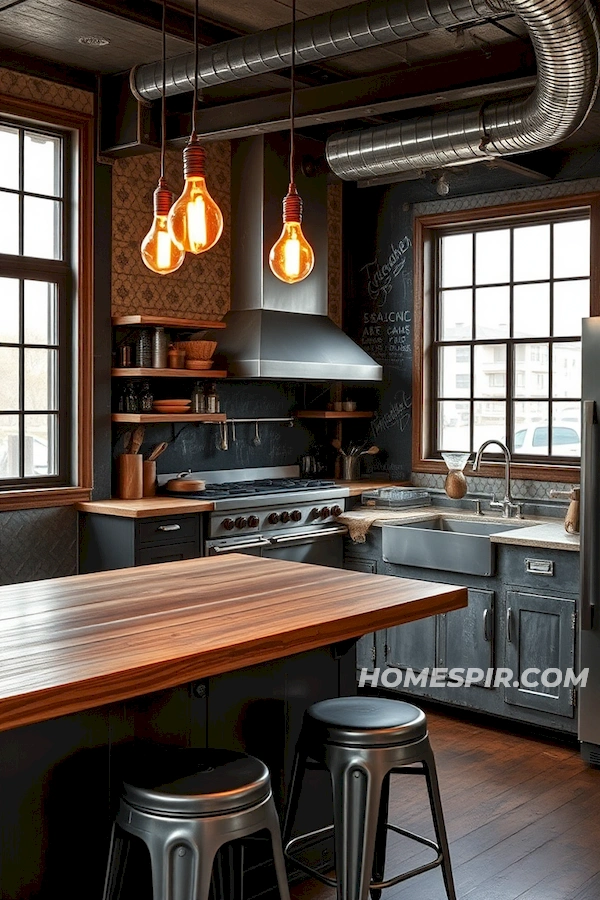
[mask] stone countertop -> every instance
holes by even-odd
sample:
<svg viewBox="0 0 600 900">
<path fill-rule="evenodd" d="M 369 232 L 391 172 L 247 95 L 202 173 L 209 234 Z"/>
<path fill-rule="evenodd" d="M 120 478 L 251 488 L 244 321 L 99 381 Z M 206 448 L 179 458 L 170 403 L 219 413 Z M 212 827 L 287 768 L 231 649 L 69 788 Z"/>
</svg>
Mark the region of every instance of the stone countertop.
<svg viewBox="0 0 600 900">
<path fill-rule="evenodd" d="M 541 518 L 517 520 L 507 520 L 500 517 L 487 514 L 479 516 L 463 511 L 431 506 L 398 510 L 375 509 L 371 507 L 360 507 L 343 514 L 341 520 L 350 527 L 353 523 L 379 527 L 384 524 L 395 521 L 412 522 L 429 519 L 442 515 L 450 518 L 477 521 L 496 522 L 500 525 L 514 524 L 515 530 L 490 535 L 490 540 L 495 543 L 563 550 L 579 551 L 579 535 L 570 535 L 565 532 L 562 518 Z"/>
</svg>

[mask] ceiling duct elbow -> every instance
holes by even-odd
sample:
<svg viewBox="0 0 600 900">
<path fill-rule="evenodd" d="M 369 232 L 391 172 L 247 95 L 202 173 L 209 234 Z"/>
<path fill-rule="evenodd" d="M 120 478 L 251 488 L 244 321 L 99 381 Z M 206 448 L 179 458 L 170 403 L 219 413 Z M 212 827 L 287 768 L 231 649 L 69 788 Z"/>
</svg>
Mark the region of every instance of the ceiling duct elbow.
<svg viewBox="0 0 600 900">
<path fill-rule="evenodd" d="M 590 0 L 487 0 L 477 5 L 481 15 L 489 16 L 508 11 L 522 18 L 532 41 L 538 68 L 538 81 L 533 93 L 524 100 L 501 100 L 474 108 L 434 114 L 379 127 L 333 135 L 326 144 L 326 158 L 332 170 L 343 180 L 355 180 L 392 175 L 412 170 L 444 167 L 482 159 L 543 149 L 565 139 L 580 127 L 594 103 L 598 87 L 599 69 L 599 28 L 595 4 Z M 462 6 L 461 0 L 449 0 L 449 7 Z"/>
</svg>

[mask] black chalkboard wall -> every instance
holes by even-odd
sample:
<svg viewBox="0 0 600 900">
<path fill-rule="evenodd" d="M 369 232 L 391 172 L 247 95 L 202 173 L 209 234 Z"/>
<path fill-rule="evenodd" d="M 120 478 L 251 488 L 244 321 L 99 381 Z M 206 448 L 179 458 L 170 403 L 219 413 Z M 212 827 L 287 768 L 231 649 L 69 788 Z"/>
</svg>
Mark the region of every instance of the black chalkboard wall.
<svg viewBox="0 0 600 900">
<path fill-rule="evenodd" d="M 409 479 L 411 470 L 412 344 L 413 234 L 412 206 L 402 202 L 398 190 L 387 188 L 359 190 L 349 185 L 344 197 L 345 288 L 344 329 L 371 356 L 383 366 L 383 381 L 376 391 L 375 414 L 370 435 L 382 451 L 378 465 L 394 479 Z"/>
</svg>

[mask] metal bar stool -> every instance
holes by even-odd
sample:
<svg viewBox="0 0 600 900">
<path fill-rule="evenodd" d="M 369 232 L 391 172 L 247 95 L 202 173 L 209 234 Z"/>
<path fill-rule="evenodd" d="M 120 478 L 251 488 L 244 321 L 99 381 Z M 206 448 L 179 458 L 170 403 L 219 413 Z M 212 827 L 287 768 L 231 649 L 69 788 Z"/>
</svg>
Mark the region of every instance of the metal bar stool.
<svg viewBox="0 0 600 900">
<path fill-rule="evenodd" d="M 264 762 L 246 754 L 224 750 L 194 750 L 182 749 L 151 756 L 135 773 L 135 778 L 126 778 L 120 806 L 113 826 L 103 900 L 112 900 L 120 896 L 131 838 L 135 836 L 144 842 L 149 851 L 154 900 L 208 900 L 215 858 L 224 845 L 264 830 L 270 833 L 275 871 L 281 900 L 290 900 L 281 840 L 280 826 L 272 794 L 269 772 Z M 225 893 L 239 900 L 243 898 L 241 843 L 228 845 L 229 879 L 221 882 L 229 886 Z M 220 852 L 221 862 L 226 854 Z"/>
<path fill-rule="evenodd" d="M 428 739 L 426 717 L 422 710 L 410 704 L 392 699 L 361 697 L 343 697 L 316 703 L 306 711 L 296 751 L 283 832 L 285 854 L 296 866 L 329 886 L 337 887 L 337 900 L 367 900 L 369 890 L 374 900 L 378 900 L 382 890 L 441 865 L 448 900 L 456 900 L 456 897 L 434 759 Z M 417 774 L 426 777 L 436 842 L 388 823 L 389 784 L 391 774 Z M 290 839 L 306 769 L 326 769 L 330 773 L 333 796 L 333 825 Z M 434 850 L 436 857 L 431 861 L 384 881 L 387 829 L 417 841 Z M 331 879 L 314 870 L 295 855 L 304 843 L 319 836 L 325 837 L 334 831 L 336 879 Z"/>
</svg>

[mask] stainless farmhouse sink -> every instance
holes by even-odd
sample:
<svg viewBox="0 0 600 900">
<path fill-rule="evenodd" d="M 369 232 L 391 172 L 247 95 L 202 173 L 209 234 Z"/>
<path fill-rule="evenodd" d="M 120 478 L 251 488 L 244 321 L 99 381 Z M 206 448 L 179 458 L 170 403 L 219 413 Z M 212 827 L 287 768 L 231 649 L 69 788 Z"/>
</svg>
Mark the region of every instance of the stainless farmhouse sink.
<svg viewBox="0 0 600 900">
<path fill-rule="evenodd" d="M 383 557 L 386 562 L 467 574 L 490 575 L 494 573 L 495 563 L 495 546 L 490 540 L 490 535 L 516 529 L 532 523 L 504 523 L 458 519 L 444 516 L 409 523 L 393 522 L 382 525 L 382 543 Z"/>
</svg>

